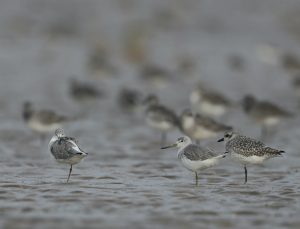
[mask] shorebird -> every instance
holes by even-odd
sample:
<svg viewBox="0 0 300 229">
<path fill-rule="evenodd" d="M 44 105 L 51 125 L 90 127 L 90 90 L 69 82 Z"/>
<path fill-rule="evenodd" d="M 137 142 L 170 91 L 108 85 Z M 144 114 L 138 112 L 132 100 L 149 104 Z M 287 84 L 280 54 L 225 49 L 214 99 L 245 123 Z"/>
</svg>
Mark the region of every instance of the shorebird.
<svg viewBox="0 0 300 229">
<path fill-rule="evenodd" d="M 139 75 L 141 79 L 146 81 L 150 83 L 154 86 L 158 88 L 164 88 L 172 76 L 168 71 L 158 66 L 154 65 L 144 65 L 140 70 L 140 71 Z"/>
<path fill-rule="evenodd" d="M 220 142 L 225 141 L 226 145 L 225 147 L 227 152 L 230 153 L 231 157 L 236 161 L 244 165 L 245 179 L 245 183 L 247 183 L 247 164 L 261 164 L 266 160 L 275 157 L 281 156 L 284 151 L 275 149 L 268 147 L 263 143 L 257 140 L 244 136 L 240 135 L 235 132 L 225 132 L 224 137 L 217 141 Z"/>
<path fill-rule="evenodd" d="M 177 157 L 182 163 L 185 168 L 195 173 L 195 177 L 196 185 L 198 184 L 198 172 L 200 171 L 216 165 L 218 164 L 220 159 L 224 158 L 227 155 L 223 154 L 217 154 L 208 150 L 206 150 L 202 148 L 198 145 L 192 143 L 191 139 L 187 136 L 183 136 L 183 137 L 178 138 L 176 142 L 172 145 L 163 147 L 160 149 L 165 149 L 175 147 L 179 148 L 178 149 Z"/>
<path fill-rule="evenodd" d="M 287 53 L 281 57 L 281 59 L 282 65 L 285 70 L 292 75 L 295 74 L 299 74 L 300 72 L 300 59 L 296 56 L 295 55 L 290 53 Z"/>
<path fill-rule="evenodd" d="M 52 138 L 49 143 L 49 149 L 52 155 L 53 155 L 57 162 L 66 164 L 70 164 L 70 168 L 67 180 L 68 183 L 72 170 L 72 166 L 79 163 L 82 159 L 86 157 L 88 154 L 84 152 L 80 149 L 78 145 L 78 141 L 74 138 L 65 136 L 63 129 L 60 128 L 55 130 L 55 134 Z"/>
<path fill-rule="evenodd" d="M 205 89 L 202 85 L 198 85 L 197 88 L 194 89 L 190 95 L 190 102 L 192 106 L 195 110 L 199 112 L 207 115 L 211 115 L 217 117 L 221 116 L 230 108 L 231 104 L 231 102 L 224 96 L 216 92 L 209 89 Z"/>
<path fill-rule="evenodd" d="M 259 101 L 251 95 L 248 95 L 244 97 L 242 102 L 244 111 L 250 118 L 254 120 L 258 123 L 262 125 L 262 133 L 261 131 L 262 138 L 266 137 L 268 133 L 268 129 L 273 126 L 277 125 L 280 121 L 281 119 L 285 118 L 289 118 L 293 116 L 290 112 L 284 110 L 276 105 L 266 101 Z"/>
<path fill-rule="evenodd" d="M 89 103 L 94 102 L 100 98 L 104 96 L 104 93 L 95 86 L 91 84 L 83 82 L 81 82 L 75 78 L 71 78 L 70 82 L 70 86 L 69 91 L 71 97 L 76 101 L 84 103 Z"/>
<path fill-rule="evenodd" d="M 198 114 L 193 115 L 191 111 L 189 109 L 184 111 L 183 112 L 180 117 L 181 129 L 183 133 L 187 135 L 191 138 L 195 140 L 197 144 L 199 144 L 201 140 L 205 140 L 207 139 L 216 137 L 220 132 L 224 132 L 232 129 L 232 127 L 227 126 L 218 122 L 211 118 L 210 117 Z"/>
<path fill-rule="evenodd" d="M 93 49 L 89 56 L 89 58 L 87 64 L 88 70 L 93 74 L 91 75 L 96 76 L 102 78 L 109 78 L 114 77 L 118 74 L 116 67 L 112 65 L 111 61 L 109 60 L 109 56 L 107 50 L 105 50 L 103 46 L 99 45 L 97 47 Z"/>
<path fill-rule="evenodd" d="M 150 95 L 145 99 L 144 103 L 147 107 L 145 113 L 146 117 L 146 121 L 149 126 L 159 130 L 162 132 L 161 144 L 164 144 L 166 140 L 166 136 L 167 132 L 177 127 L 179 127 L 179 122 L 178 118 L 174 112 L 170 109 L 160 104 L 158 98 L 154 95 Z"/>
<path fill-rule="evenodd" d="M 119 104 L 122 109 L 126 111 L 131 112 L 133 111 L 142 104 L 142 93 L 136 90 L 131 89 L 127 88 L 122 88 L 120 92 L 119 91 L 118 102 Z"/>
<path fill-rule="evenodd" d="M 69 120 L 67 117 L 60 115 L 56 114 L 54 111 L 48 110 L 34 110 L 34 108 L 31 102 L 25 102 L 23 105 L 23 118 L 26 123 L 32 130 L 41 134 L 42 138 L 44 138 L 46 133 L 53 132 L 55 129 L 60 128 L 63 123 Z"/>
</svg>

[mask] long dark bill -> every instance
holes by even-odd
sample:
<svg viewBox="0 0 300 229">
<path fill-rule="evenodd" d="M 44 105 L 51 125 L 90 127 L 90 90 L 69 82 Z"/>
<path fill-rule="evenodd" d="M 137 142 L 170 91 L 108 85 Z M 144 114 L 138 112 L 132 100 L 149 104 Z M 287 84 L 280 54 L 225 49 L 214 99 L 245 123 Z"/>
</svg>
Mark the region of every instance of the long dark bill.
<svg viewBox="0 0 300 229">
<path fill-rule="evenodd" d="M 175 144 L 169 146 L 161 147 L 161 149 L 165 149 L 172 148 L 177 146 L 176 142 Z"/>
</svg>

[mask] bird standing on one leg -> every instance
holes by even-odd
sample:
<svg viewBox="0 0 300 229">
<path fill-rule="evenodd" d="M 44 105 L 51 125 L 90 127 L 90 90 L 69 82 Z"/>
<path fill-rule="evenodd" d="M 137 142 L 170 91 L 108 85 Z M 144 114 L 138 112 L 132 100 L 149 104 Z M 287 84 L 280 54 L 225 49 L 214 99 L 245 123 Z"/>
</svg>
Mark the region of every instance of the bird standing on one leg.
<svg viewBox="0 0 300 229">
<path fill-rule="evenodd" d="M 88 154 L 84 152 L 78 147 L 78 143 L 76 139 L 71 137 L 65 137 L 63 129 L 56 129 L 55 134 L 52 138 L 49 143 L 49 149 L 52 155 L 53 155 L 57 162 L 66 164 L 70 164 L 70 168 L 67 180 L 68 183 L 70 176 L 72 172 L 72 166 L 79 163 L 82 159 L 86 157 Z"/>
</svg>

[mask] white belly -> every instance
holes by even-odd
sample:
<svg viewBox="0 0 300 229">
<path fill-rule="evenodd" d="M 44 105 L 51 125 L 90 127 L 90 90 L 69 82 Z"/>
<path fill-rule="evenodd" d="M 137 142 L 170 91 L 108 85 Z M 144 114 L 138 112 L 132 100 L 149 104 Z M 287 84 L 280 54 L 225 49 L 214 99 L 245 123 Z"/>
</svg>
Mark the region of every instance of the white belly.
<svg viewBox="0 0 300 229">
<path fill-rule="evenodd" d="M 172 129 L 173 128 L 174 128 L 173 124 L 170 124 L 172 123 L 166 121 L 158 122 L 154 121 L 151 119 L 146 118 L 148 119 L 146 120 L 148 125 L 153 128 L 158 129 L 162 131 L 168 131 Z"/>
<path fill-rule="evenodd" d="M 208 102 L 203 101 L 199 104 L 200 106 L 200 111 L 208 115 L 219 116 L 223 115 L 226 111 L 226 107 L 223 105 L 216 104 L 212 104 Z"/>
<path fill-rule="evenodd" d="M 246 157 L 242 155 L 232 152 L 231 153 L 231 158 L 235 161 L 239 163 L 246 164 L 260 164 L 265 160 L 268 158 L 265 156 L 252 156 Z"/>
<path fill-rule="evenodd" d="M 194 138 L 199 140 L 203 139 L 207 139 L 212 138 L 216 136 L 216 133 L 206 129 L 207 128 L 204 128 L 200 126 L 199 126 L 195 128 L 194 133 Z"/>
<path fill-rule="evenodd" d="M 264 121 L 264 124 L 268 126 L 273 126 L 278 124 L 280 120 L 278 119 L 280 118 L 274 117 L 269 117 L 270 118 L 266 118 Z"/>
<path fill-rule="evenodd" d="M 42 133 L 54 132 L 57 128 L 61 128 L 61 125 L 57 123 L 51 124 L 47 125 L 49 124 L 44 124 L 36 120 L 30 120 L 28 123 L 28 125 L 32 130 Z"/>
<path fill-rule="evenodd" d="M 205 169 L 213 166 L 218 164 L 219 162 L 219 158 L 213 158 L 202 161 L 192 161 L 188 159 L 185 157 L 184 156 L 181 160 L 182 163 L 185 168 L 191 171 L 197 171 Z"/>
<path fill-rule="evenodd" d="M 69 164 L 71 165 L 72 163 L 72 165 L 77 164 L 82 160 L 83 160 L 84 156 L 78 155 L 80 156 L 74 156 L 68 159 L 56 159 L 56 160 L 58 163 Z"/>
</svg>

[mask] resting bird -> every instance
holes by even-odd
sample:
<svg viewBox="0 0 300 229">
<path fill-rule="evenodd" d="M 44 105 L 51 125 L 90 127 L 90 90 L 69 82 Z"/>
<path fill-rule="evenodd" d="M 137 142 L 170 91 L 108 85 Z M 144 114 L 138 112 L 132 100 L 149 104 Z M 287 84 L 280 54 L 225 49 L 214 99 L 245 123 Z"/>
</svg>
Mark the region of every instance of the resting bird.
<svg viewBox="0 0 300 229">
<path fill-rule="evenodd" d="M 56 129 L 55 134 L 52 138 L 49 143 L 49 149 L 52 155 L 53 155 L 57 162 L 67 164 L 71 165 L 70 166 L 69 174 L 68 176 L 67 181 L 68 183 L 72 170 L 72 166 L 79 163 L 82 159 L 86 157 L 88 154 L 81 150 L 78 145 L 78 141 L 74 138 L 65 136 L 63 129 Z"/>
</svg>

